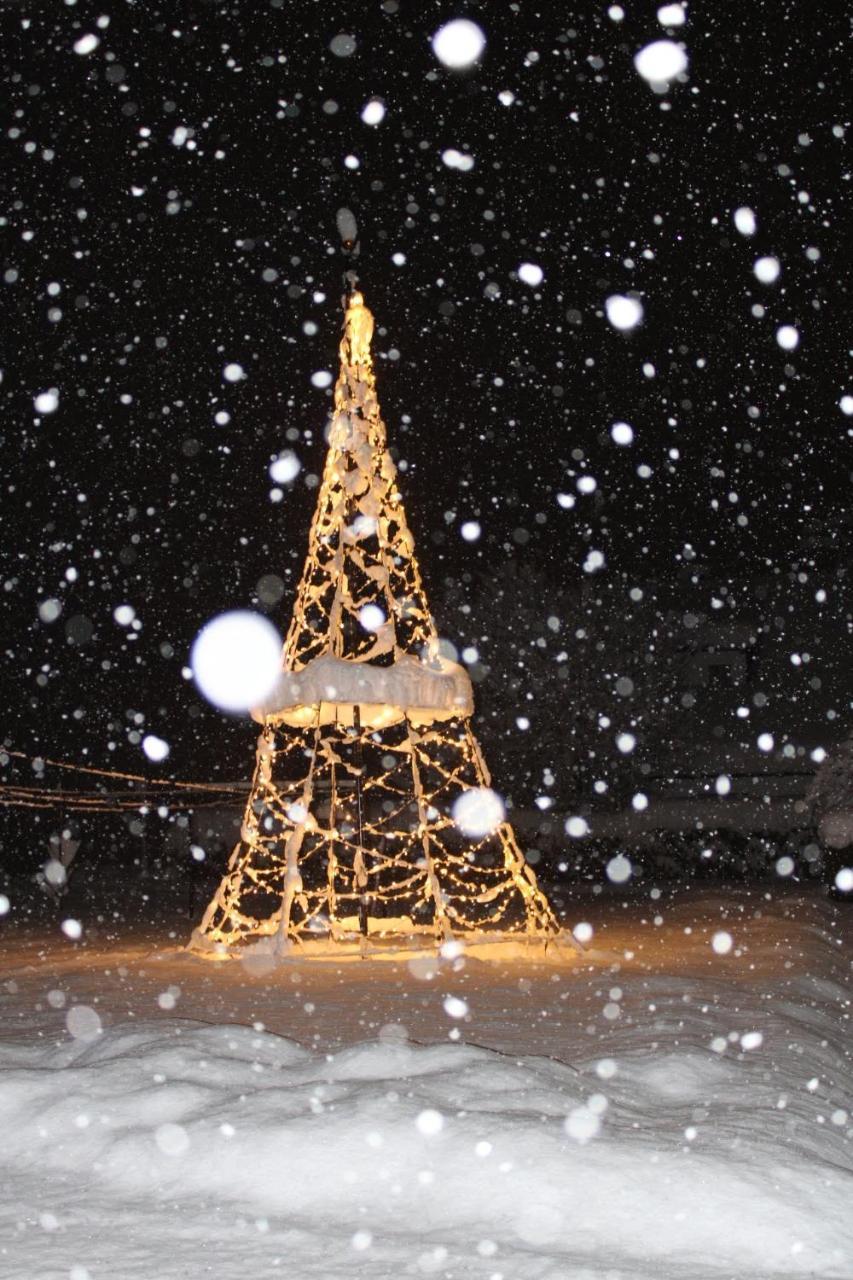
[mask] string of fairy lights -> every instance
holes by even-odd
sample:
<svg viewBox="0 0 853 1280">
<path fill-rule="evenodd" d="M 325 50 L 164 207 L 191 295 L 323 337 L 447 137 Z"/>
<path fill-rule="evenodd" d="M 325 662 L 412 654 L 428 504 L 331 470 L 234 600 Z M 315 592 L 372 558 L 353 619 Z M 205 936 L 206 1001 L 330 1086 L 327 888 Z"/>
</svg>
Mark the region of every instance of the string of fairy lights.
<svg viewBox="0 0 853 1280">
<path fill-rule="evenodd" d="M 164 806 L 187 808 L 218 807 L 245 795 L 248 784 L 183 781 L 174 779 L 147 777 L 139 774 L 90 766 L 34 755 L 4 747 L 0 752 L 0 764 L 6 765 L 10 759 L 25 761 L 40 772 L 47 767 L 108 780 L 112 783 L 123 782 L 132 784 L 122 789 L 92 790 L 26 784 L 4 780 L 0 781 L 0 806 L 34 809 L 59 809 L 70 812 L 117 812 L 145 810 Z"/>
<path fill-rule="evenodd" d="M 492 796 L 489 774 L 466 711 L 455 713 L 439 707 L 383 706 L 362 724 L 361 707 L 342 700 L 265 713 L 239 842 L 190 946 L 201 954 L 222 956 L 259 939 L 303 940 L 320 933 L 339 941 L 357 934 L 430 933 L 439 942 L 454 935 L 490 931 L 548 938 L 559 931 L 556 919 L 502 812 L 479 827 L 457 821 L 455 803 L 465 793 Z M 284 670 L 297 673 L 327 653 L 352 664 L 390 665 L 410 655 L 431 661 L 439 649 L 379 410 L 370 350 L 374 321 L 359 292 L 347 296 L 327 460 L 309 535 L 308 552 L 283 653 Z M 375 610 L 370 627 L 365 624 L 365 609 Z"/>
</svg>

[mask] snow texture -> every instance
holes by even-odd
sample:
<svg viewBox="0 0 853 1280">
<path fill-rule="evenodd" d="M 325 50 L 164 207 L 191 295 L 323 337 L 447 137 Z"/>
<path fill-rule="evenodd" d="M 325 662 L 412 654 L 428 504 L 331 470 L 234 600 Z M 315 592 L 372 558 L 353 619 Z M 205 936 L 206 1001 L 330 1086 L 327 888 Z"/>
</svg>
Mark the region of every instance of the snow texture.
<svg viewBox="0 0 853 1280">
<path fill-rule="evenodd" d="M 153 953 L 143 942 L 111 948 L 58 946 L 36 938 L 16 952 L 0 1002 L 6 1032 L 0 1051 L 0 1177 L 6 1190 L 0 1223 L 0 1277 L 172 1278 L 207 1275 L 395 1279 L 421 1275 L 552 1280 L 726 1280 L 732 1277 L 849 1277 L 853 1268 L 849 1100 L 851 1077 L 845 1058 L 845 963 L 831 904 L 790 897 L 773 903 L 745 897 L 649 918 L 596 908 L 596 950 L 559 970 L 455 960 L 315 967 L 303 962 L 270 972 L 212 970 L 174 952 Z M 725 918 L 734 949 L 718 956 L 711 941 Z"/>
</svg>

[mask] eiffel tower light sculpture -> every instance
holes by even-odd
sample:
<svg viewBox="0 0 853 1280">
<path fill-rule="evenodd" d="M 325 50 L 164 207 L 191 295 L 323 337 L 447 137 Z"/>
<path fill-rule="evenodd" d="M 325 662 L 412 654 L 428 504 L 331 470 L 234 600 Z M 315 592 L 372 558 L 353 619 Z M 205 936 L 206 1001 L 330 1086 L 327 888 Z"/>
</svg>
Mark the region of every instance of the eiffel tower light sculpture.
<svg viewBox="0 0 853 1280">
<path fill-rule="evenodd" d="M 422 582 L 377 399 L 370 347 L 374 320 L 360 293 L 351 288 L 343 299 L 345 315 L 326 462 L 277 684 L 252 717 L 261 724 L 256 764 L 237 846 L 190 945 L 193 952 L 221 960 L 250 946 L 273 953 L 434 945 L 457 939 L 548 941 L 559 933 L 557 921 L 503 813 L 470 722 L 474 703 L 468 674 L 443 654 Z"/>
</svg>

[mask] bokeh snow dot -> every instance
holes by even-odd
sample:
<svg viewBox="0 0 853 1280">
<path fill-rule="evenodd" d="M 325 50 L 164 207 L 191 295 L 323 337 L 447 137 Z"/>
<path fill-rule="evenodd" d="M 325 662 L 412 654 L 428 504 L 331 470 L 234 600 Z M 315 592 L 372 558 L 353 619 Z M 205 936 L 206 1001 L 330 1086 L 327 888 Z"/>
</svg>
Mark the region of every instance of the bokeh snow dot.
<svg viewBox="0 0 853 1280">
<path fill-rule="evenodd" d="M 270 478 L 277 483 L 289 483 L 295 479 L 301 468 L 301 464 L 296 454 L 290 450 L 286 450 L 270 464 L 269 470 Z"/>
<path fill-rule="evenodd" d="M 378 631 L 386 620 L 386 616 L 381 608 L 374 604 L 365 604 L 359 612 L 359 620 L 362 626 L 366 630 L 372 632 Z"/>
<path fill-rule="evenodd" d="M 853 868 L 849 867 L 844 867 L 839 869 L 835 877 L 835 885 L 838 890 L 846 893 L 853 892 Z"/>
<path fill-rule="evenodd" d="M 41 414 L 49 414 L 55 412 L 59 404 L 59 392 L 55 387 L 38 394 L 34 397 L 34 406 L 37 412 Z"/>
<path fill-rule="evenodd" d="M 733 218 L 736 230 L 745 237 L 749 237 L 755 234 L 757 227 L 756 217 L 754 211 L 750 208 L 745 206 L 741 206 L 734 211 Z"/>
<path fill-rule="evenodd" d="M 226 711 L 245 711 L 261 702 L 271 689 L 277 678 L 281 667 L 281 640 L 275 628 L 265 617 L 240 609 L 222 614 L 210 621 L 199 633 L 193 645 L 190 657 L 190 666 L 197 685 L 203 695 L 216 706 Z"/>
<path fill-rule="evenodd" d="M 601 1127 L 599 1116 L 587 1107 L 582 1106 L 573 1109 L 569 1114 L 564 1122 L 564 1128 L 567 1135 L 580 1145 L 584 1145 L 597 1135 Z"/>
<path fill-rule="evenodd" d="M 102 1027 L 100 1016 L 93 1007 L 81 1004 L 72 1006 L 67 1012 L 65 1020 L 68 1032 L 74 1039 L 86 1042 L 94 1040 L 100 1035 Z"/>
<path fill-rule="evenodd" d="M 542 283 L 544 276 L 542 268 L 535 264 L 530 262 L 523 262 L 518 269 L 518 277 L 525 283 L 532 286 L 537 286 Z"/>
<path fill-rule="evenodd" d="M 381 123 L 385 116 L 386 110 L 384 103 L 380 99 L 374 98 L 368 101 L 362 109 L 361 114 L 361 120 L 366 124 L 370 126 L 376 126 Z"/>
<path fill-rule="evenodd" d="M 775 282 L 779 276 L 781 268 L 779 260 L 770 255 L 760 257 L 756 260 L 753 266 L 753 270 L 756 277 L 761 283 L 769 284 Z"/>
<path fill-rule="evenodd" d="M 776 331 L 776 340 L 779 346 L 784 350 L 793 350 L 798 346 L 800 338 L 798 330 L 793 325 L 780 325 Z"/>
<path fill-rule="evenodd" d="M 453 820 L 464 834 L 473 838 L 482 838 L 494 831 L 503 820 L 505 811 L 503 802 L 498 794 L 489 787 L 477 787 L 464 791 L 453 804 Z"/>
<path fill-rule="evenodd" d="M 234 362 L 230 362 L 223 367 L 223 377 L 225 381 L 232 383 L 236 383 L 244 379 L 246 375 L 242 366 L 238 363 Z"/>
<path fill-rule="evenodd" d="M 579 922 L 573 928 L 572 932 L 574 937 L 579 943 L 584 944 L 588 942 L 592 939 L 594 931 L 592 925 L 587 922 Z"/>
<path fill-rule="evenodd" d="M 169 754 L 169 744 L 164 740 L 153 734 L 148 734 L 143 738 L 142 747 L 145 754 L 151 761 L 158 762 L 164 760 Z"/>
<path fill-rule="evenodd" d="M 327 370 L 318 370 L 311 375 L 311 383 L 315 388 L 322 389 L 329 387 L 332 381 L 332 374 Z"/>
<path fill-rule="evenodd" d="M 573 838 L 581 838 L 587 835 L 589 831 L 587 820 L 580 816 L 576 815 L 568 818 L 565 823 L 565 830 L 568 835 Z"/>
<path fill-rule="evenodd" d="M 606 866 L 606 873 L 609 880 L 615 884 L 622 884 L 627 882 L 630 878 L 632 871 L 632 865 L 629 859 L 626 855 L 619 853 L 609 860 Z"/>
<path fill-rule="evenodd" d="M 632 427 L 626 422 L 621 421 L 613 424 L 611 428 L 611 437 L 615 443 L 621 446 L 626 446 L 632 444 L 634 437 L 634 432 Z"/>
<path fill-rule="evenodd" d="M 733 944 L 732 935 L 723 929 L 714 933 L 711 943 L 713 949 L 716 954 L 721 955 L 727 954 L 731 951 Z"/>
<path fill-rule="evenodd" d="M 433 1109 L 425 1109 L 419 1113 L 416 1119 L 416 1126 L 421 1134 L 428 1136 L 435 1136 L 441 1131 L 444 1125 L 444 1118 L 441 1113 Z"/>
<path fill-rule="evenodd" d="M 470 542 L 476 541 L 480 537 L 481 531 L 481 527 L 477 521 L 467 521 L 460 527 L 460 532 L 463 539 Z"/>
<path fill-rule="evenodd" d="M 682 46 L 670 40 L 662 39 L 651 43 L 643 48 L 635 55 L 634 62 L 635 68 L 644 79 L 652 84 L 665 84 L 687 69 L 687 56 Z"/>
<path fill-rule="evenodd" d="M 174 1157 L 180 1156 L 188 1150 L 190 1143 L 189 1136 L 186 1131 L 181 1125 L 174 1123 L 165 1123 L 157 1127 L 155 1134 L 155 1140 L 158 1147 L 164 1154 Z"/>
<path fill-rule="evenodd" d="M 469 19 L 460 18 L 452 20 L 441 27 L 432 38 L 432 47 L 436 57 L 446 66 L 452 69 L 457 69 L 469 66 L 479 58 L 485 46 L 485 36 L 480 27 Z"/>
<path fill-rule="evenodd" d="M 633 297 L 616 294 L 607 298 L 605 302 L 605 310 L 608 321 L 615 328 L 621 331 L 627 331 L 636 327 L 643 318 L 643 308 L 639 300 Z"/>
</svg>

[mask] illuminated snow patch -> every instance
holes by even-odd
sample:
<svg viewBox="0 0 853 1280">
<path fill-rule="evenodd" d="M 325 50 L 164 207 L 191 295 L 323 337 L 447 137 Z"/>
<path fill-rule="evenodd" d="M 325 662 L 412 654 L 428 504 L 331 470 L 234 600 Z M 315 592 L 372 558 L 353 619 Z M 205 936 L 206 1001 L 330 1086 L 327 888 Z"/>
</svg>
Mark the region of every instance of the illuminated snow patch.
<svg viewBox="0 0 853 1280">
<path fill-rule="evenodd" d="M 51 388 L 36 395 L 33 402 L 37 412 L 41 414 L 49 414 L 55 412 L 59 404 L 59 393 L 57 388 Z"/>
<path fill-rule="evenodd" d="M 687 70 L 688 61 L 684 48 L 673 41 L 662 39 L 648 44 L 635 55 L 634 64 L 637 71 L 646 81 L 654 85 L 665 84 Z"/>
<path fill-rule="evenodd" d="M 478 787 L 464 791 L 457 799 L 452 808 L 453 820 L 462 833 L 473 838 L 483 838 L 496 830 L 505 817 L 505 811 L 503 801 L 497 793 L 488 787 Z"/>
<path fill-rule="evenodd" d="M 518 269 L 518 277 L 525 283 L 535 287 L 542 283 L 544 277 L 544 273 L 541 267 L 536 264 L 528 262 L 523 262 Z"/>
<path fill-rule="evenodd" d="M 742 235 L 748 237 L 755 234 L 757 227 L 756 217 L 754 211 L 748 207 L 744 206 L 736 209 L 733 214 L 733 220 L 737 231 Z"/>
<path fill-rule="evenodd" d="M 223 710 L 236 712 L 245 711 L 261 703 L 276 682 L 281 668 L 281 640 L 274 626 L 265 618 L 249 611 L 237 610 L 222 614 L 212 620 L 201 630 L 193 644 L 190 656 L 190 667 L 199 690 L 211 703 Z"/>
<path fill-rule="evenodd" d="M 435 56 L 446 66 L 452 69 L 460 69 L 471 65 L 481 56 L 487 40 L 481 28 L 471 20 L 462 18 L 453 20 L 442 26 L 432 37 L 432 46 Z"/>
<path fill-rule="evenodd" d="M 605 310 L 608 321 L 615 328 L 621 331 L 627 331 L 636 327 L 641 321 L 643 317 L 643 308 L 641 303 L 635 298 L 629 296 L 616 294 L 607 298 L 605 302 Z"/>
</svg>

